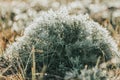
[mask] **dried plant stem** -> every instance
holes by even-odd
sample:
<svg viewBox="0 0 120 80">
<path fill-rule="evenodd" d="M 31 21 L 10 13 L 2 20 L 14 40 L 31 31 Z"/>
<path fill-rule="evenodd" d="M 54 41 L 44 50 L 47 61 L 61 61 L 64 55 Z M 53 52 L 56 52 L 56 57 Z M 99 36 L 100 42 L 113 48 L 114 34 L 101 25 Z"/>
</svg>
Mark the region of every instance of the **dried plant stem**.
<svg viewBox="0 0 120 80">
<path fill-rule="evenodd" d="M 40 74 L 39 80 L 43 80 L 43 78 L 45 74 L 47 66 L 45 65 L 44 65 Z"/>
<path fill-rule="evenodd" d="M 36 67 L 35 58 L 35 50 L 33 45 L 32 50 L 32 55 L 33 53 L 32 58 L 33 63 L 32 68 L 32 80 L 36 80 L 36 74 L 35 76 L 36 71 Z"/>
</svg>

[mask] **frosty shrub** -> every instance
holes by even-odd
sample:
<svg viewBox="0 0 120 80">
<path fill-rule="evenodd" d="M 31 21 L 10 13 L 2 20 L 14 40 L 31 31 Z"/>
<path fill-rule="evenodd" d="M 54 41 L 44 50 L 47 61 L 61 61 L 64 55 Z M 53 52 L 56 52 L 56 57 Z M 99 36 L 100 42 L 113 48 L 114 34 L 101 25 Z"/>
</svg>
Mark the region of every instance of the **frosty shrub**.
<svg viewBox="0 0 120 80">
<path fill-rule="evenodd" d="M 9 61 L 16 63 L 15 62 L 19 59 L 17 58 L 21 58 L 24 67 L 26 68 L 26 64 L 27 65 L 27 71 L 31 71 L 31 62 L 32 64 L 31 57 L 28 64 L 27 63 L 33 47 L 32 47 L 33 45 L 35 49 L 36 61 L 36 66 L 37 72 L 40 72 L 44 65 L 46 65 L 47 66 L 46 73 L 47 74 L 45 78 L 46 79 L 52 78 L 52 80 L 56 78 L 63 78 L 67 71 L 71 71 L 73 69 L 79 70 L 85 68 L 83 67 L 87 64 L 89 68 L 95 66 L 98 57 L 102 57 L 100 62 L 107 61 L 113 58 L 114 57 L 118 57 L 119 55 L 118 49 L 116 44 L 114 40 L 111 37 L 106 29 L 101 27 L 99 24 L 91 20 L 88 15 L 81 15 L 83 14 L 75 15 L 69 15 L 69 12 L 65 9 L 61 9 L 57 11 L 55 11 L 49 10 L 51 11 L 41 13 L 39 17 L 34 20 L 25 30 L 24 35 L 11 45 L 10 45 L 4 53 L 3 57 Z M 38 52 L 42 50 L 43 51 L 42 53 Z"/>
</svg>

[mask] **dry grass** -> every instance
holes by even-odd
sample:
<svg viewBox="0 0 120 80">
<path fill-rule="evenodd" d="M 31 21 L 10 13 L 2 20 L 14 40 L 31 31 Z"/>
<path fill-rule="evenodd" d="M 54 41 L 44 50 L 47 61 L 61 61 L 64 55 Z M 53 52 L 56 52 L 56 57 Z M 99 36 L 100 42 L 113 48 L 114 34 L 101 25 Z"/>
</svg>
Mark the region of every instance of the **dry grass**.
<svg viewBox="0 0 120 80">
<path fill-rule="evenodd" d="M 14 42 L 16 37 L 20 36 L 20 33 L 15 32 L 17 31 L 13 31 L 10 29 L 6 29 L 1 31 L 0 32 L 0 54 L 2 54 L 7 47 L 7 45 L 8 45 Z"/>
</svg>

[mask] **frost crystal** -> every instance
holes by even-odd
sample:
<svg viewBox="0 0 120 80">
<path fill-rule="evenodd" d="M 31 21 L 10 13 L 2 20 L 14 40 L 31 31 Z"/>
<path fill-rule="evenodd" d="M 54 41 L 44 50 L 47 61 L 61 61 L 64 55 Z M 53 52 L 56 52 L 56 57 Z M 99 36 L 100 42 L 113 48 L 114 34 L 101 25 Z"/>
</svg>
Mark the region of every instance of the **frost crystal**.
<svg viewBox="0 0 120 80">
<path fill-rule="evenodd" d="M 102 57 L 101 61 L 102 60 L 108 61 L 114 57 L 116 57 L 120 56 L 118 50 L 117 46 L 115 42 L 111 37 L 106 29 L 101 27 L 98 23 L 96 23 L 89 18 L 88 15 L 81 15 L 83 14 L 75 15 L 69 15 L 68 11 L 64 9 L 62 10 L 63 9 L 56 11 L 49 10 L 51 11 L 41 13 L 39 17 L 32 22 L 25 30 L 24 34 L 25 35 L 20 38 L 14 43 L 8 47 L 4 54 L 4 58 L 8 59 L 9 61 L 13 61 L 14 59 L 12 58 L 17 58 L 18 55 L 22 60 L 24 65 L 26 65 L 26 61 L 27 61 L 32 49 L 32 46 L 34 46 L 36 50 L 43 50 L 43 53 L 39 54 L 36 52 L 36 65 L 38 65 L 37 68 L 39 73 L 43 66 L 43 65 L 47 65 L 47 69 L 46 74 L 48 74 L 47 77 L 50 77 L 49 73 L 50 74 L 57 75 L 63 78 L 67 70 L 68 71 L 69 71 L 74 68 L 77 69 L 82 69 L 85 65 L 86 64 L 91 67 L 91 66 L 95 66 L 98 57 Z M 30 69 L 31 61 L 28 70 L 28 71 L 32 70 Z"/>
</svg>

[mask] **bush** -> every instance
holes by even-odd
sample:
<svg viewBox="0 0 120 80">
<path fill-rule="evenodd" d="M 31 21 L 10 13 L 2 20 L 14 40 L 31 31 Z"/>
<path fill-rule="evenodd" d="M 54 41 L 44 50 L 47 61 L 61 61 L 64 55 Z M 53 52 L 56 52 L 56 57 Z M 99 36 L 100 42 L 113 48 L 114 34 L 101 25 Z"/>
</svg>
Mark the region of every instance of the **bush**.
<svg viewBox="0 0 120 80">
<path fill-rule="evenodd" d="M 7 48 L 7 49 L 4 53 L 4 58 L 15 63 L 18 59 L 19 57 L 22 61 L 23 65 L 26 70 L 31 72 L 32 58 L 30 57 L 30 60 L 27 59 L 31 56 L 32 46 L 34 46 L 35 50 L 36 62 L 36 71 L 39 72 L 41 71 L 44 65 L 46 65 L 47 66 L 45 79 L 51 79 L 62 78 L 64 77 L 66 72 L 75 69 L 79 70 L 83 69 L 86 64 L 87 64 L 89 68 L 90 68 L 96 65 L 96 60 L 97 62 L 98 57 L 102 57 L 100 62 L 107 61 L 115 57 L 119 57 L 119 54 L 117 46 L 115 42 L 111 37 L 106 29 L 101 27 L 99 24 L 91 20 L 88 15 L 81 15 L 83 14 L 75 15 L 69 15 L 69 12 L 65 9 L 61 9 L 57 11 L 55 11 L 49 10 L 51 11 L 41 13 L 39 17 L 34 20 L 25 30 L 24 34 L 22 37 L 18 38 L 18 40 Z M 41 53 L 38 52 L 42 50 L 43 52 Z M 56 75 L 58 76 L 56 78 L 55 74 Z M 27 65 L 28 60 L 29 61 L 29 62 Z M 27 75 L 29 75 L 28 72 Z M 27 67 L 25 66 L 28 65 Z"/>
</svg>

